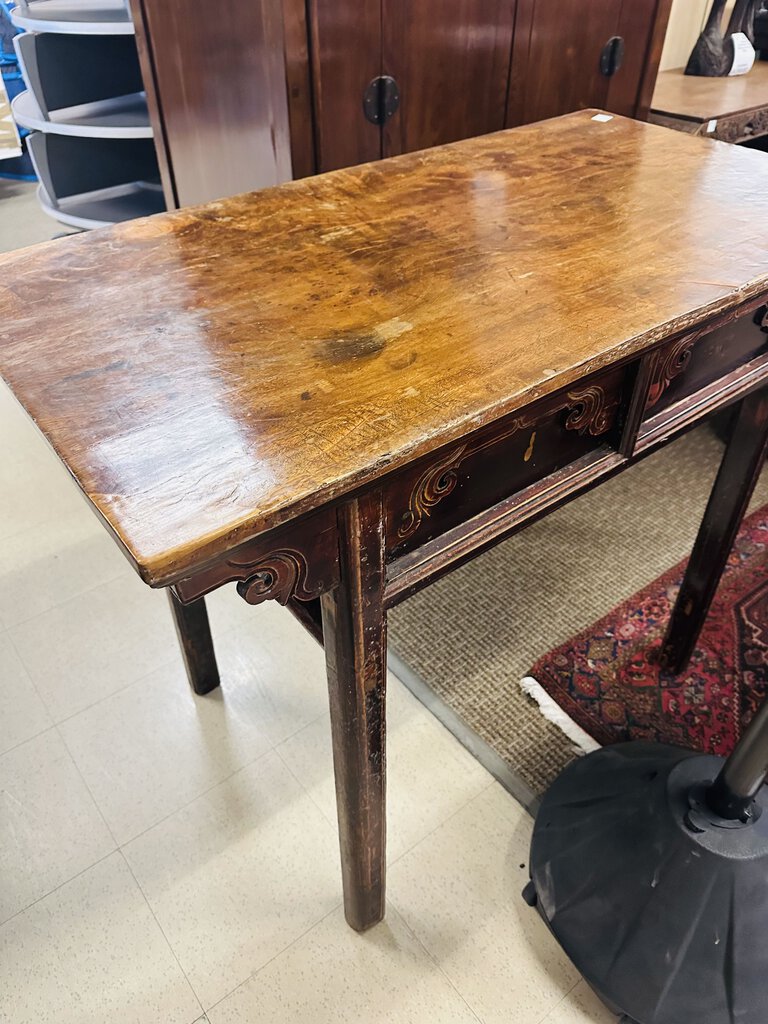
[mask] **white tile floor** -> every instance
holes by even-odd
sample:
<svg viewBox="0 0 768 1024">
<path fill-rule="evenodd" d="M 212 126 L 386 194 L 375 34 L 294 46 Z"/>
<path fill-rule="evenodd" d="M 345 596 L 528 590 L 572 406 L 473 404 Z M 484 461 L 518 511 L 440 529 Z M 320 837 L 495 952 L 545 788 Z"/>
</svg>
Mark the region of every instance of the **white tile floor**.
<svg viewBox="0 0 768 1024">
<path fill-rule="evenodd" d="M 606 1024 L 612 1020 L 565 960 L 537 916 L 520 901 L 532 822 L 515 802 L 397 680 L 391 678 L 389 708 L 389 883 L 387 920 L 361 937 L 350 931 L 343 920 L 322 652 L 282 608 L 250 608 L 231 591 L 214 595 L 209 605 L 223 678 L 223 689 L 206 698 L 193 698 L 184 679 L 165 598 L 141 585 L 31 424 L 0 384 L 0 1021 L 4 1024 L 193 1024 L 377 1022 L 524 1024 Z"/>
<path fill-rule="evenodd" d="M 389 707 L 389 912 L 385 922 L 362 937 L 347 929 L 341 910 L 328 718 L 322 652 L 282 608 L 250 608 L 231 591 L 214 594 L 209 606 L 224 680 L 221 690 L 206 698 L 192 697 L 183 674 L 165 599 L 140 583 L 6 389 L 0 393 L 0 747 L 0 1019 L 5 1024 L 104 1024 L 192 1024 L 205 1012 L 210 1023 L 361 1021 L 579 1024 L 612 1021 L 566 962 L 540 921 L 520 900 L 532 822 L 516 803 L 395 678 L 391 679 Z"/>
</svg>

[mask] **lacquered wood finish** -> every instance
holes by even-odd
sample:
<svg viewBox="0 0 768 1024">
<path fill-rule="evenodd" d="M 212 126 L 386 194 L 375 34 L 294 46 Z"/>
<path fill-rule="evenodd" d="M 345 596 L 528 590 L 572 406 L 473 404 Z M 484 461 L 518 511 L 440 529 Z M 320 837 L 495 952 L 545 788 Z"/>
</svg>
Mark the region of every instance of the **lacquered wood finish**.
<svg viewBox="0 0 768 1024">
<path fill-rule="evenodd" d="M 631 121 L 596 122 L 586 113 L 155 218 L 5 256 L 0 261 L 2 372 L 149 582 L 159 586 L 181 579 L 235 544 L 333 500 L 516 410 L 767 290 L 766 243 L 754 228 L 768 213 L 760 154 L 709 144 Z"/>
<path fill-rule="evenodd" d="M 172 590 L 168 590 L 169 603 L 189 682 L 194 692 L 199 695 L 205 695 L 220 686 L 220 680 L 207 611 L 204 600 L 197 600 L 187 604 L 182 603 Z"/>
<path fill-rule="evenodd" d="M 684 75 L 682 69 L 662 72 L 658 77 L 652 101 L 651 121 L 691 134 L 702 135 L 721 141 L 737 143 L 768 135 L 768 63 L 758 61 L 749 74 L 735 77 L 700 77 Z"/>
<path fill-rule="evenodd" d="M 632 394 L 627 365 L 585 379 L 577 385 L 533 404 L 522 415 L 514 414 L 448 447 L 441 457 L 428 456 L 395 476 L 386 486 L 386 551 L 390 559 L 422 545 L 486 509 L 594 451 L 608 447 L 618 450 L 624 413 Z"/>
<path fill-rule="evenodd" d="M 768 106 L 768 63 L 758 61 L 747 75 L 717 79 L 684 75 L 682 69 L 665 71 L 659 74 L 654 93 L 652 106 L 655 111 L 699 121 L 704 121 Z"/>
<path fill-rule="evenodd" d="M 520 107 L 524 121 L 535 121 L 591 106 L 606 107 L 609 79 L 600 73 L 600 53 L 605 43 L 617 33 L 622 0 L 602 0 L 586 3 L 581 0 L 562 0 L 557 5 L 557 16 L 553 17 L 548 4 L 537 0 L 533 9 L 526 49 L 525 68 L 521 73 L 522 100 Z M 516 36 L 518 52 L 522 41 Z"/>
<path fill-rule="evenodd" d="M 282 7 L 271 0 L 218 0 L 214 10 L 204 10 L 196 0 L 131 0 L 142 11 L 138 29 L 140 47 L 147 51 L 143 64 L 146 75 L 151 68 L 150 91 L 159 106 L 163 147 L 170 156 L 175 200 L 183 206 L 278 183 L 291 178 L 290 130 L 287 104 Z"/>
<path fill-rule="evenodd" d="M 673 671 L 681 672 L 692 654 L 765 459 L 768 446 L 768 390 L 763 388 L 742 400 L 729 442 L 716 479 L 670 620 L 662 651 L 663 662 Z"/>
<path fill-rule="evenodd" d="M 511 50 L 516 0 L 431 0 L 418 4 L 403 0 L 382 0 L 383 71 L 397 80 L 402 97 L 400 108 L 383 128 L 383 156 L 390 156 L 504 129 Z"/>
<path fill-rule="evenodd" d="M 310 24 L 312 81 L 313 85 L 316 158 L 316 170 L 323 172 L 379 159 L 382 155 L 382 139 L 380 127 L 369 122 L 363 115 L 363 101 L 364 91 L 372 79 L 382 74 L 381 0 L 359 0 L 355 3 L 341 3 L 337 0 L 308 0 Z"/>
<path fill-rule="evenodd" d="M 754 226 L 766 214 L 759 155 L 614 118 L 606 122 L 587 113 L 538 125 L 56 243 L 0 258 L 0 363 L 4 375 L 149 583 L 173 586 L 173 608 L 192 681 L 202 690 L 214 680 L 215 660 L 203 602 L 205 593 L 231 582 L 251 605 L 272 599 L 288 607 L 326 649 L 347 921 L 360 930 L 379 920 L 384 909 L 386 609 L 475 555 L 623 469 L 717 409 L 766 389 L 768 368 L 762 330 L 768 297 L 767 246 Z M 728 524 L 706 548 L 711 590 L 735 520 L 733 494 L 744 495 L 756 466 L 737 447 L 708 517 Z"/>
<path fill-rule="evenodd" d="M 135 30 L 135 36 L 144 89 L 151 123 L 153 127 L 153 136 L 162 186 L 167 209 L 176 209 L 179 204 L 173 174 L 172 162 L 162 112 L 145 14 L 143 0 L 130 0 L 130 8 Z"/>
<path fill-rule="evenodd" d="M 286 606 L 291 599 L 310 601 L 335 586 L 339 579 L 336 512 L 331 508 L 325 508 L 283 528 L 268 532 L 228 550 L 225 558 L 218 557 L 197 568 L 193 576 L 177 580 L 174 589 L 184 603 L 197 600 L 225 583 L 236 582 L 243 598 L 253 605 L 273 599 Z"/>
<path fill-rule="evenodd" d="M 647 120 L 658 75 L 670 17 L 673 5 L 673 0 L 658 0 L 646 56 L 645 66 L 641 77 L 635 116 L 640 119 Z"/>
<path fill-rule="evenodd" d="M 747 315 L 701 335 L 688 334 L 664 346 L 658 351 L 646 414 L 655 415 L 676 402 L 724 376 L 731 370 L 768 351 L 768 335 L 762 325 L 767 311 L 762 305 L 752 316 Z"/>
<path fill-rule="evenodd" d="M 619 114 L 646 118 L 660 60 L 672 0 L 569 0 L 553 5 L 545 0 L 518 0 L 508 98 L 507 125 L 517 125 L 587 107 L 599 106 Z M 600 58 L 603 47 L 616 34 L 624 40 L 624 55 L 621 67 L 609 78 L 600 72 Z"/>
<path fill-rule="evenodd" d="M 290 127 L 292 174 L 294 179 L 305 177 L 316 172 L 316 166 L 311 72 L 309 58 L 309 32 L 305 0 L 282 0 L 284 35 L 286 81 Z"/>
<path fill-rule="evenodd" d="M 333 749 L 346 919 L 355 930 L 365 930 L 384 916 L 386 815 L 385 808 L 386 777 L 385 706 L 386 682 L 386 623 L 383 604 L 384 582 L 384 548 L 381 494 L 375 490 L 339 508 L 339 532 L 342 585 L 321 597 L 322 621 L 331 711 Z"/>
<path fill-rule="evenodd" d="M 641 90 L 646 69 L 653 62 L 652 41 L 655 27 L 662 19 L 657 0 L 622 0 L 616 33 L 624 40 L 625 46 L 622 64 L 618 71 L 608 79 L 608 88 L 605 101 L 606 109 L 627 116 L 640 116 Z"/>
</svg>

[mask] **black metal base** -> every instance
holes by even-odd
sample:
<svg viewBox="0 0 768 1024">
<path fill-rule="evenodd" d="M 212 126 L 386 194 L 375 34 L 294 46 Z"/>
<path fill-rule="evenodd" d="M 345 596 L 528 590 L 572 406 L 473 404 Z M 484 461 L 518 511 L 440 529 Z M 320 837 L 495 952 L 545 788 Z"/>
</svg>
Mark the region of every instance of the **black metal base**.
<svg viewBox="0 0 768 1024">
<path fill-rule="evenodd" d="M 639 1024 L 765 1024 L 768 1014 L 768 963 L 765 950 L 768 925 L 768 823 L 766 786 L 759 793 L 749 822 L 726 820 L 710 811 L 703 794 L 722 768 L 722 759 L 657 744 L 631 743 L 604 748 L 569 765 L 546 794 L 535 824 L 531 853 L 531 882 L 525 897 L 535 904 L 571 960 L 608 1006 Z"/>
</svg>

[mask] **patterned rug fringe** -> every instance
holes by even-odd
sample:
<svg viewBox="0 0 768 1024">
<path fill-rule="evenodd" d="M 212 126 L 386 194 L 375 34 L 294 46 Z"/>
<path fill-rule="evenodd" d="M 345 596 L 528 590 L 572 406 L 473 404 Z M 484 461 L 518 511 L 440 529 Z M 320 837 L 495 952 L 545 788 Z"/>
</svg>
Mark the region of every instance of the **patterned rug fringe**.
<svg viewBox="0 0 768 1024">
<path fill-rule="evenodd" d="M 573 742 L 579 754 L 588 753 L 600 749 L 601 745 L 584 730 L 565 712 L 536 680 L 530 676 L 526 676 L 520 682 L 521 689 L 536 702 L 543 717 L 561 730 L 567 738 Z"/>
</svg>

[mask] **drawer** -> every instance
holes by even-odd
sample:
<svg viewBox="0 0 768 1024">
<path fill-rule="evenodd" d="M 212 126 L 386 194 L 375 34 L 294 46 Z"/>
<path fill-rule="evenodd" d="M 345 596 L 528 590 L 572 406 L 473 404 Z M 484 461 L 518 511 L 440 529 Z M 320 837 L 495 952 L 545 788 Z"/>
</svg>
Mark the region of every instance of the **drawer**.
<svg viewBox="0 0 768 1024">
<path fill-rule="evenodd" d="M 767 309 L 762 305 L 756 313 L 746 315 L 702 336 L 700 332 L 680 338 L 661 347 L 656 354 L 644 418 L 655 417 L 664 410 L 693 394 L 754 358 L 768 351 L 768 335 L 762 325 Z"/>
<path fill-rule="evenodd" d="M 617 448 L 626 405 L 630 398 L 633 369 L 625 365 L 602 373 L 536 403 L 521 413 L 514 414 L 462 441 L 446 447 L 390 478 L 384 493 L 387 558 L 395 557 L 415 548 L 591 452 Z"/>
</svg>

